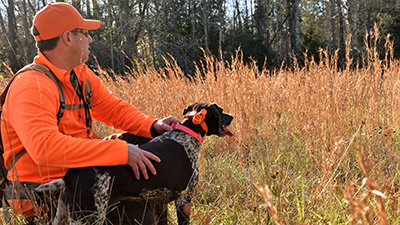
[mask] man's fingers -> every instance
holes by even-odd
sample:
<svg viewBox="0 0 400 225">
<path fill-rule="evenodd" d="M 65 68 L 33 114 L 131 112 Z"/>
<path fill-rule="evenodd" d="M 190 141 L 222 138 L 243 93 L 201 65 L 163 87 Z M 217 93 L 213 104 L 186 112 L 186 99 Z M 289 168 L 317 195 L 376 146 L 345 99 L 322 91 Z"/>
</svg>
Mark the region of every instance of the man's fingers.
<svg viewBox="0 0 400 225">
<path fill-rule="evenodd" d="M 143 174 L 144 179 L 146 179 L 146 181 L 149 177 L 147 171 L 147 169 L 144 163 L 142 162 L 144 161 L 139 161 L 138 164 L 142 174 Z"/>
<path fill-rule="evenodd" d="M 143 153 L 145 157 L 159 163 L 160 161 L 161 163 L 161 159 L 157 156 L 150 152 L 143 150 Z M 152 165 L 150 161 L 148 162 Z"/>
<path fill-rule="evenodd" d="M 138 167 L 137 164 L 134 164 L 130 166 L 132 167 L 132 168 L 136 179 L 139 180 L 140 178 L 140 172 Z"/>
<path fill-rule="evenodd" d="M 157 173 L 155 168 L 151 162 L 151 161 L 146 158 L 147 159 L 143 161 L 145 165 L 150 171 L 153 175 L 156 175 Z"/>
<path fill-rule="evenodd" d="M 165 130 L 163 131 L 168 131 L 172 130 L 171 126 L 174 122 L 169 118 L 168 119 L 160 120 L 162 121 L 157 121 L 160 127 L 160 129 Z"/>
<path fill-rule="evenodd" d="M 163 130 L 166 131 L 172 131 L 173 129 L 171 126 L 165 123 L 162 123 L 161 125 Z"/>
<path fill-rule="evenodd" d="M 156 175 L 156 170 L 151 161 L 152 160 L 158 163 L 162 160 L 157 156 L 152 153 L 139 148 L 138 146 L 134 145 L 128 144 L 128 163 L 131 167 L 134 172 L 136 179 L 140 179 L 140 173 L 142 173 L 143 177 L 147 180 L 149 177 L 147 169 L 154 175 Z"/>
<path fill-rule="evenodd" d="M 172 116 L 170 116 L 160 120 L 156 121 L 153 126 L 156 131 L 160 134 L 163 134 L 164 132 L 171 131 L 173 130 L 171 126 L 174 123 L 179 123 L 179 121 L 176 117 Z"/>
<path fill-rule="evenodd" d="M 173 123 L 179 123 L 181 121 L 175 117 L 173 117 Z"/>
<path fill-rule="evenodd" d="M 167 124 L 172 125 L 174 123 L 179 123 L 180 122 L 176 117 L 172 116 L 168 117 L 167 117 L 164 122 Z"/>
<path fill-rule="evenodd" d="M 145 151 L 143 151 L 144 157 L 145 155 L 145 160 L 143 160 L 145 164 L 150 171 L 153 175 L 156 175 L 156 168 L 155 170 L 154 166 L 149 159 L 156 161 L 157 163 L 161 162 L 161 159 L 155 155 L 149 152 Z"/>
</svg>

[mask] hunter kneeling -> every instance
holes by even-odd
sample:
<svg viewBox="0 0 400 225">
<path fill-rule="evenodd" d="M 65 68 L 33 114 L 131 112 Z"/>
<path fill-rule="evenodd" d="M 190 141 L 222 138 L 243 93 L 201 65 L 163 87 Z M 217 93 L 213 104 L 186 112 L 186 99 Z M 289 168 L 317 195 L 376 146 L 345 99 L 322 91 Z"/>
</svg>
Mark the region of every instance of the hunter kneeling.
<svg viewBox="0 0 400 225">
<path fill-rule="evenodd" d="M 84 19 L 74 7 L 65 3 L 50 3 L 36 14 L 33 22 L 32 33 L 37 43 L 38 52 L 33 63 L 20 70 L 11 81 L 1 97 L 2 114 L 1 119 L 1 133 L 4 152 L 3 156 L 6 180 L 3 201 L 3 208 L 12 207 L 14 214 L 23 214 L 33 223 L 49 222 L 40 220 L 54 217 L 55 206 L 50 204 L 52 195 L 58 197 L 56 192 L 38 191 L 38 185 L 49 184 L 65 176 L 69 168 L 84 174 L 87 168 L 123 165 L 131 167 L 137 179 L 148 179 L 148 170 L 153 174 L 157 173 L 151 161 L 160 162 L 159 158 L 153 154 L 141 149 L 136 145 L 145 143 L 154 137 L 172 129 L 170 124 L 180 122 L 173 116 L 161 119 L 146 115 L 133 106 L 110 93 L 97 76 L 85 64 L 89 56 L 89 46 L 93 41 L 89 32 L 100 28 L 100 21 Z M 92 178 L 93 186 L 100 185 L 98 194 L 88 198 L 85 194 L 85 190 L 78 190 L 67 185 L 62 199 L 72 199 L 80 207 L 80 213 L 86 214 L 103 212 L 108 205 L 107 196 L 112 180 L 102 176 Z M 112 140 L 99 140 L 92 130 L 92 118 L 127 132 Z"/>
</svg>

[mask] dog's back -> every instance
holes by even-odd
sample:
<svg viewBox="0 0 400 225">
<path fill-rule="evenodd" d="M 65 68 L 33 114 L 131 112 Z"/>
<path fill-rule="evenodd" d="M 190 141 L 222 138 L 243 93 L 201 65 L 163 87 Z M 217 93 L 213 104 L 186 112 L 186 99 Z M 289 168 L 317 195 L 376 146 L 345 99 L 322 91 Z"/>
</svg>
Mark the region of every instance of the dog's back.
<svg viewBox="0 0 400 225">
<path fill-rule="evenodd" d="M 156 155 L 161 159 L 160 163 L 152 162 L 157 172 L 156 176 L 149 173 L 149 180 L 142 179 L 135 181 L 134 190 L 130 189 L 130 192 L 138 193 L 137 195 L 128 197 L 131 201 L 138 200 L 149 201 L 161 201 L 165 203 L 176 199 L 179 194 L 186 189 L 189 182 L 192 179 L 193 171 L 192 165 L 197 165 L 197 154 L 187 153 L 200 148 L 200 144 L 193 144 L 196 140 L 189 141 L 194 138 L 192 138 L 185 133 L 174 130 L 156 138 L 149 142 L 139 147 L 145 150 L 151 152 Z M 188 155 L 193 156 L 190 161 Z M 196 159 L 196 163 L 192 161 Z M 114 196 L 118 199 L 120 197 Z"/>
</svg>

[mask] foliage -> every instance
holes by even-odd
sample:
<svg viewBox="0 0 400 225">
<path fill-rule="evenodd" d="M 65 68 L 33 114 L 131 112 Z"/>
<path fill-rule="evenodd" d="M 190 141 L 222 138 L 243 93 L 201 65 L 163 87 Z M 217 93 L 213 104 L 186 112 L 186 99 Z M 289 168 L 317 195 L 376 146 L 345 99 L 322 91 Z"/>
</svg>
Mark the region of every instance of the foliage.
<svg viewBox="0 0 400 225">
<path fill-rule="evenodd" d="M 216 55 L 222 50 L 225 56 L 235 54 L 237 48 L 241 46 L 245 63 L 255 61 L 260 69 L 266 64 L 270 69 L 279 68 L 282 64 L 292 66 L 290 56 L 293 49 L 290 36 L 294 35 L 302 51 L 308 48 L 308 54 L 318 61 L 320 48 L 329 50 L 329 54 L 334 54 L 334 50 L 342 46 L 350 40 L 350 55 L 360 62 L 366 51 L 364 47 L 365 36 L 376 24 L 384 34 L 392 36 L 394 57 L 399 57 L 399 35 L 397 31 L 399 26 L 399 2 L 390 0 L 379 1 L 367 0 L 360 1 L 350 0 L 259 0 L 255 1 L 243 0 L 232 1 L 222 0 L 166 0 L 162 1 L 128 0 L 111 1 L 87 0 L 66 0 L 79 9 L 84 17 L 101 20 L 102 24 L 100 29 L 91 33 L 94 42 L 90 47 L 102 68 L 109 68 L 119 74 L 124 74 L 128 67 L 135 67 L 130 58 L 137 58 L 160 69 L 166 65 L 164 60 L 168 58 L 168 63 L 177 62 L 187 76 L 194 76 L 197 65 L 205 63 L 201 49 Z M 29 32 L 35 13 L 50 1 L 7 0 L 1 2 L 0 13 L 0 28 L 2 32 L 0 42 L 0 70 L 5 72 L 7 64 L 14 72 L 33 59 L 36 52 L 34 41 Z M 296 28 L 290 26 L 290 8 L 294 4 L 299 7 L 294 18 L 298 21 Z M 339 12 L 342 12 L 341 19 L 345 19 L 344 27 L 340 27 Z M 339 37 L 342 28 L 344 37 L 342 41 Z M 305 61 L 298 56 L 301 63 Z M 383 41 L 381 48 L 385 48 Z"/>
<path fill-rule="evenodd" d="M 309 3 L 304 5 L 303 19 L 301 23 L 302 28 L 300 32 L 301 39 L 300 42 L 302 52 L 306 51 L 311 55 L 312 55 L 317 63 L 319 62 L 319 51 L 322 47 L 322 49 L 326 49 L 327 45 L 324 40 L 323 33 L 324 32 L 323 25 L 322 14 L 324 10 L 322 6 L 314 1 L 310 1 Z"/>
<path fill-rule="evenodd" d="M 398 58 L 400 55 L 400 36 L 399 32 L 397 32 L 400 28 L 400 9 L 395 7 L 394 8 L 390 8 L 385 10 L 383 10 L 383 12 L 385 16 L 384 20 L 382 21 L 383 33 L 391 36 L 391 40 L 393 40 L 393 47 L 394 57 Z"/>
<path fill-rule="evenodd" d="M 264 64 L 266 57 L 271 58 L 271 63 L 273 62 L 271 57 L 266 55 L 267 51 L 265 46 L 259 36 L 249 33 L 245 31 L 231 31 L 227 36 L 224 43 L 225 48 L 225 55 L 229 55 L 237 49 L 241 49 L 241 55 L 245 63 L 250 63 L 254 61 L 257 62 L 258 69 L 262 69 L 263 66 L 265 66 Z M 217 54 L 217 51 L 213 52 L 215 54 Z"/>
</svg>

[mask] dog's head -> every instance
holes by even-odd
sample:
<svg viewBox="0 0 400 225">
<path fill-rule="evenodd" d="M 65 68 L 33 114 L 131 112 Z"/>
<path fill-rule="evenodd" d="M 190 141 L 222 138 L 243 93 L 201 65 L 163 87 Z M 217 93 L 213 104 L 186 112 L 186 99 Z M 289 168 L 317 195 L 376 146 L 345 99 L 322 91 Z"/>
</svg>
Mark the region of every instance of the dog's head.
<svg viewBox="0 0 400 225">
<path fill-rule="evenodd" d="M 211 104 L 201 103 L 196 103 L 189 106 L 184 110 L 183 114 L 186 117 L 191 114 L 192 114 L 194 124 L 196 119 L 193 115 L 200 113 L 201 120 L 205 122 L 209 131 L 205 135 L 216 135 L 221 137 L 226 135 L 233 136 L 232 132 L 228 128 L 234 117 L 226 113 L 223 113 L 223 109 L 216 104 L 215 103 Z"/>
</svg>

